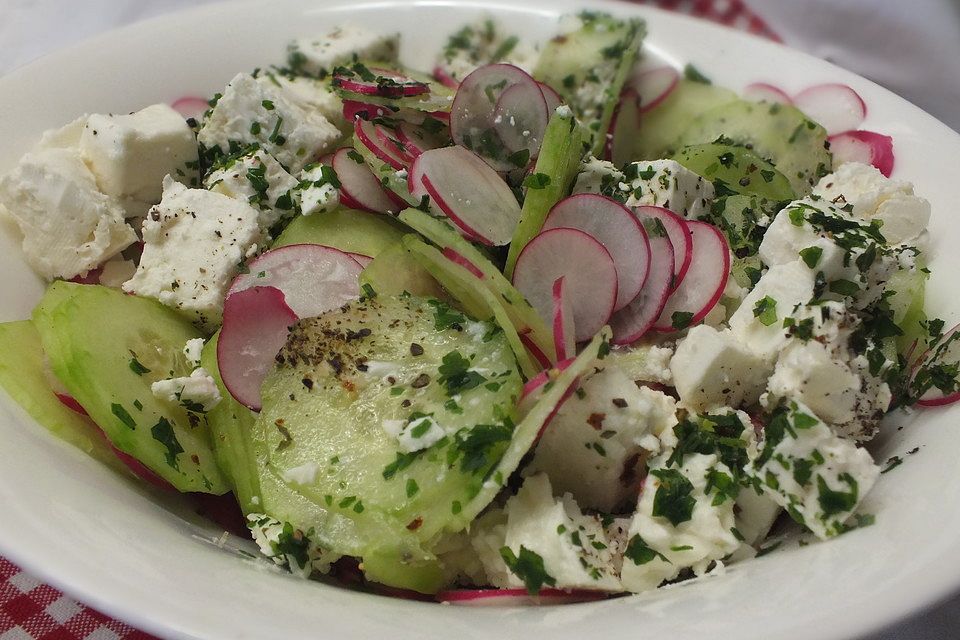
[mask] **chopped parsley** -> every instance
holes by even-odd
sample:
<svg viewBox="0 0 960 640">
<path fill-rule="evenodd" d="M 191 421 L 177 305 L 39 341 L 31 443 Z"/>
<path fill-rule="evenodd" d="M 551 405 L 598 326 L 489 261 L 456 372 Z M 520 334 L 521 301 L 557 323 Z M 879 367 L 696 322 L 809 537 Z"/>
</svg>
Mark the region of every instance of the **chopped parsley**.
<svg viewBox="0 0 960 640">
<path fill-rule="evenodd" d="M 629 541 L 623 557 L 630 560 L 636 565 L 640 566 L 648 563 L 657 558 L 669 563 L 670 561 L 661 553 L 653 549 L 638 535 L 634 535 Z"/>
<path fill-rule="evenodd" d="M 166 449 L 165 457 L 167 464 L 175 469 L 179 470 L 177 459 L 177 455 L 184 452 L 184 450 L 178 440 L 171 424 L 165 417 L 161 417 L 159 421 L 151 429 L 151 434 L 154 439 L 163 445 Z"/>
<path fill-rule="evenodd" d="M 140 376 L 151 371 L 151 370 L 143 365 L 136 357 L 132 357 L 129 362 L 129 366 L 132 371 L 136 374 Z"/>
<path fill-rule="evenodd" d="M 132 430 L 136 428 L 136 422 L 123 406 L 114 402 L 111 406 L 111 412 L 127 427 Z"/>
<path fill-rule="evenodd" d="M 538 594 L 544 585 L 555 586 L 556 582 L 555 578 L 548 574 L 544 566 L 543 557 L 521 545 L 519 554 L 515 554 L 509 547 L 505 546 L 500 549 L 500 554 L 508 568 L 512 573 L 522 580 L 529 594 L 534 595 Z"/>
<path fill-rule="evenodd" d="M 437 382 L 445 386 L 448 395 L 451 396 L 476 387 L 485 382 L 486 378 L 479 373 L 470 369 L 470 362 L 459 353 L 456 349 L 443 356 L 442 363 L 438 369 L 440 375 Z"/>
<path fill-rule="evenodd" d="M 762 324 L 766 326 L 772 326 L 777 320 L 777 316 L 776 309 L 777 301 L 770 296 L 767 296 L 757 301 L 753 309 L 753 314 L 758 320 Z"/>
<path fill-rule="evenodd" d="M 681 473 L 675 469 L 656 469 L 649 472 L 660 481 L 654 499 L 652 515 L 666 518 L 672 524 L 676 526 L 691 519 L 696 500 L 692 496 L 694 488 L 691 482 Z"/>
</svg>

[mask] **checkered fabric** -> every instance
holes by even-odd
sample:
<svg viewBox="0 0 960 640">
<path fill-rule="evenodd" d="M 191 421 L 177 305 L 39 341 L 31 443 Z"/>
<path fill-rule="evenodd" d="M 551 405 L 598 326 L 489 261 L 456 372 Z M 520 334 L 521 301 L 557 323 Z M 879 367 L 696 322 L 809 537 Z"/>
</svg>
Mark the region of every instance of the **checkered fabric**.
<svg viewBox="0 0 960 640">
<path fill-rule="evenodd" d="M 29 575 L 0 556 L 0 640 L 151 640 L 152 636 L 102 614 L 81 604 Z M 777 35 L 740 0 L 632 0 L 636 2 L 703 18 L 778 41 Z"/>
</svg>

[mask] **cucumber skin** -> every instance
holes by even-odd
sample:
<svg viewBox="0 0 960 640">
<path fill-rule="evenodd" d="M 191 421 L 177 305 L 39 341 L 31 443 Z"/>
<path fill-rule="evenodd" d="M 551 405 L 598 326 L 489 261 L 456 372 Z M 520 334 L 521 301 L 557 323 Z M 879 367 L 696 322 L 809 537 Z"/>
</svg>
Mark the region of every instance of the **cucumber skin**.
<svg viewBox="0 0 960 640">
<path fill-rule="evenodd" d="M 296 244 L 318 244 L 332 247 L 342 251 L 374 257 L 388 247 L 398 242 L 405 232 L 402 226 L 386 215 L 371 213 L 342 207 L 330 212 L 308 216 L 299 216 L 291 221 L 271 247 L 275 248 Z"/>
<path fill-rule="evenodd" d="M 139 377 L 131 368 L 129 350 L 147 347 L 140 341 L 124 343 L 123 339 L 134 331 L 147 331 L 154 335 L 154 347 L 162 346 L 167 355 L 174 354 L 173 376 L 185 376 L 191 373 L 181 350 L 187 340 L 203 336 L 196 328 L 174 311 L 153 300 L 127 295 L 117 290 L 97 285 L 82 285 L 58 281 L 52 284 L 34 312 L 34 322 L 54 373 L 110 440 L 115 447 L 131 455 L 180 491 L 224 494 L 230 489 L 215 460 L 205 419 L 201 418 L 190 428 L 185 410 L 165 406 L 152 396 L 149 382 L 169 376 L 171 372 L 166 370 Z M 174 455 L 153 434 L 153 425 L 159 425 L 162 419 L 167 419 L 183 451 Z M 134 419 L 135 427 L 129 428 L 110 407 L 117 403 Z M 115 382 L 110 386 L 124 391 L 117 393 L 104 384 L 105 376 Z M 142 402 L 142 410 L 135 409 L 134 400 Z"/>
</svg>

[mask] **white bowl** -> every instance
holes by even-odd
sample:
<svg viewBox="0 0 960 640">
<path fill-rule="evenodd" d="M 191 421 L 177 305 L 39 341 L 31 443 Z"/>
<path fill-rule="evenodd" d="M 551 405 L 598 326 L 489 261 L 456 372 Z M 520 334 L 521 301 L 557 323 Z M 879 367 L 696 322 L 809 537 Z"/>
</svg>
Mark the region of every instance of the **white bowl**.
<svg viewBox="0 0 960 640">
<path fill-rule="evenodd" d="M 296 579 L 239 552 L 250 544 L 182 515 L 183 507 L 174 498 L 160 499 L 50 436 L 4 395 L 0 400 L 0 553 L 72 595 L 149 632 L 179 638 L 337 637 L 515 638 L 691 638 L 792 639 L 849 637 L 877 629 L 947 595 L 960 584 L 960 436 L 950 409 L 925 410 L 901 432 L 890 426 L 873 449 L 879 462 L 919 446 L 921 451 L 881 479 L 863 508 L 877 515 L 876 525 L 800 549 L 792 543 L 765 557 L 730 567 L 725 574 L 642 595 L 596 603 L 546 608 L 459 608 L 366 595 Z M 46 128 L 58 126 L 85 112 L 124 112 L 186 94 L 211 95 L 239 71 L 282 61 L 287 40 L 320 32 L 345 20 L 404 33 L 403 57 L 426 69 L 447 34 L 469 18 L 487 10 L 505 19 L 513 30 L 537 39 L 552 34 L 557 16 L 579 7 L 571 0 L 464 2 L 413 0 L 302 2 L 288 0 L 208 6 L 125 28 L 38 61 L 0 79 L 0 172 L 9 168 Z M 644 16 L 648 21 L 647 53 L 679 66 L 690 61 L 718 83 L 738 90 L 753 81 L 769 80 L 790 91 L 824 81 L 846 82 L 863 96 L 870 110 L 864 127 L 894 136 L 897 161 L 894 177 L 909 179 L 933 205 L 929 306 L 952 321 L 957 305 L 950 306 L 960 252 L 949 248 L 960 236 L 955 205 L 960 136 L 907 102 L 866 80 L 827 63 L 761 39 L 680 16 L 624 4 L 591 2 L 590 8 Z M 0 321 L 25 318 L 42 293 L 42 282 L 24 265 L 17 241 L 9 230 L 0 236 L 0 266 L 7 275 L 0 283 Z"/>
</svg>

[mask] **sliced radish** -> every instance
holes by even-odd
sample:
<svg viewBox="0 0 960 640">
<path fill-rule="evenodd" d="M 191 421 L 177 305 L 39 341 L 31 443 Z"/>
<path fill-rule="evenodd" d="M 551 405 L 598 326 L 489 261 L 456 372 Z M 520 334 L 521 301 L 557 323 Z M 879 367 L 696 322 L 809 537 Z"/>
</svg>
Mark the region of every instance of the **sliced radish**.
<svg viewBox="0 0 960 640">
<path fill-rule="evenodd" d="M 650 250 L 646 232 L 637 217 L 621 204 L 604 196 L 586 193 L 571 196 L 562 200 L 551 209 L 543 225 L 543 230 L 562 227 L 578 229 L 590 235 L 605 247 L 613 259 L 618 278 L 618 291 L 615 310 L 623 308 L 638 295 L 646 279 L 650 266 Z"/>
<path fill-rule="evenodd" d="M 826 83 L 807 88 L 793 97 L 793 105 L 810 118 L 822 125 L 830 135 L 857 129 L 866 117 L 867 109 L 866 104 L 857 92 L 847 85 L 836 83 Z"/>
<path fill-rule="evenodd" d="M 286 303 L 300 319 L 316 316 L 356 299 L 360 294 L 358 276 L 362 268 L 359 262 L 343 251 L 327 246 L 315 244 L 293 244 L 266 251 L 248 264 L 249 272 L 239 275 L 233 282 L 228 292 L 228 298 L 241 291 L 256 287 L 275 287 L 284 294 Z"/>
<path fill-rule="evenodd" d="M 636 75 L 629 84 L 639 96 L 641 112 L 645 112 L 657 107 L 675 89 L 679 82 L 680 76 L 677 70 L 672 67 L 661 67 L 642 72 Z"/>
<path fill-rule="evenodd" d="M 648 235 L 651 259 L 649 272 L 643 288 L 637 297 L 625 307 L 614 314 L 610 321 L 614 344 L 623 345 L 632 344 L 647 333 L 660 315 L 673 289 L 672 285 L 674 278 L 674 250 L 669 238 L 651 225 Z"/>
<path fill-rule="evenodd" d="M 484 275 L 481 269 L 461 254 L 450 247 L 446 247 L 442 249 L 442 254 L 451 261 L 465 268 L 473 275 L 479 279 L 484 279 Z"/>
<path fill-rule="evenodd" d="M 793 102 L 789 95 L 777 87 L 771 84 L 762 82 L 756 82 L 746 86 L 742 95 L 745 100 L 759 102 L 765 102 L 788 105 L 792 105 Z"/>
<path fill-rule="evenodd" d="M 413 162 L 415 156 L 411 154 L 402 141 L 396 131 L 381 124 L 374 124 L 374 128 L 377 141 L 380 142 L 389 153 L 401 159 L 404 168 L 408 168 L 409 164 Z"/>
<path fill-rule="evenodd" d="M 579 589 L 560 589 L 542 588 L 537 595 L 530 595 L 524 588 L 512 588 L 510 589 L 497 589 L 455 590 L 439 592 L 437 596 L 437 601 L 463 606 L 531 606 L 565 604 L 601 600 L 609 597 L 609 593 Z"/>
<path fill-rule="evenodd" d="M 406 169 L 409 163 L 398 151 L 396 152 L 385 145 L 378 134 L 378 128 L 382 125 L 376 125 L 369 121 L 357 118 L 354 122 L 354 129 L 358 140 L 378 158 L 396 170 Z"/>
<path fill-rule="evenodd" d="M 193 118 L 199 121 L 210 107 L 208 100 L 201 97 L 193 96 L 184 96 L 171 103 L 171 107 L 187 119 Z"/>
<path fill-rule="evenodd" d="M 563 360 L 575 356 L 576 347 L 574 339 L 573 315 L 569 297 L 565 290 L 565 278 L 562 276 L 554 281 L 552 289 L 554 345 L 558 360 Z"/>
<path fill-rule="evenodd" d="M 286 303 L 284 293 L 278 288 L 271 286 L 254 286 L 229 294 L 224 304 L 223 323 L 217 345 L 217 358 L 220 374 L 225 387 L 236 400 L 254 411 L 259 411 L 261 407 L 260 387 L 265 377 L 274 366 L 276 356 L 286 342 L 290 327 L 298 321 L 298 314 Z"/>
<path fill-rule="evenodd" d="M 366 255 L 352 252 L 348 252 L 348 255 L 354 259 L 360 266 L 365 268 L 373 259 L 373 257 Z"/>
<path fill-rule="evenodd" d="M 634 88 L 627 88 L 622 93 L 613 113 L 604 148 L 605 158 L 620 167 L 634 159 L 634 143 L 640 131 L 642 115 L 640 97 Z"/>
<path fill-rule="evenodd" d="M 396 134 L 399 140 L 403 145 L 408 154 L 414 158 L 419 155 L 428 150 L 442 147 L 449 144 L 449 136 L 441 136 L 440 134 L 428 132 L 424 129 L 407 122 L 401 122 L 396 129 Z"/>
<path fill-rule="evenodd" d="M 441 66 L 434 67 L 432 74 L 435 79 L 443 85 L 449 88 L 456 90 L 459 86 L 460 83 L 445 69 Z"/>
<path fill-rule="evenodd" d="M 650 234 L 648 225 L 653 224 L 658 230 L 660 226 L 648 221 L 658 219 L 671 243 L 673 249 L 674 267 L 674 275 L 672 290 L 680 286 L 691 265 L 692 257 L 692 234 L 687 220 L 672 211 L 661 207 L 649 206 L 634 207 L 634 212 Z"/>
<path fill-rule="evenodd" d="M 414 180 L 414 176 L 419 178 L 420 185 L 413 184 L 410 190 L 417 198 L 424 191 L 430 196 L 432 203 L 441 211 L 468 237 L 489 245 L 500 246 L 510 243 L 522 210 L 509 186 L 492 168 L 477 155 L 462 147 L 452 146 L 427 151 L 417 157 L 408 175 L 408 180 Z"/>
<path fill-rule="evenodd" d="M 389 112 L 387 108 L 383 106 L 369 103 L 349 100 L 343 100 L 343 116 L 349 123 L 358 118 L 366 120 L 370 120 L 386 116 Z"/>
<path fill-rule="evenodd" d="M 557 107 L 561 106 L 563 103 L 562 97 L 553 88 L 546 84 L 538 81 L 538 85 L 539 85 L 545 101 L 548 112 L 551 116 Z"/>
<path fill-rule="evenodd" d="M 546 369 L 552 366 L 552 362 L 548 355 L 541 349 L 533 339 L 529 336 L 530 328 L 526 328 L 518 332 L 518 336 L 524 347 L 540 366 Z"/>
<path fill-rule="evenodd" d="M 451 108 L 450 124 L 452 137 L 457 144 L 477 152 L 497 171 L 506 171 L 525 166 L 529 159 L 537 155 L 540 146 L 534 147 L 533 141 L 541 141 L 545 125 L 546 101 L 536 81 L 522 69 L 508 64 L 491 64 L 477 68 L 461 82 Z M 518 90 L 499 107 L 501 96 L 519 86 Z M 518 150 L 516 146 L 520 138 L 530 142 Z M 530 132 L 524 137 L 524 131 Z"/>
<path fill-rule="evenodd" d="M 397 213 L 406 206 L 398 203 L 395 196 L 386 190 L 356 151 L 351 148 L 341 148 L 334 155 L 331 164 L 341 184 L 341 203 L 348 207 L 378 213 Z"/>
<path fill-rule="evenodd" d="M 561 361 L 552 366 L 548 365 L 545 369 L 526 382 L 522 390 L 518 406 L 521 415 L 525 415 L 536 403 L 539 398 L 538 392 L 549 382 L 555 380 L 557 376 L 574 362 L 575 358 L 572 357 Z M 579 379 L 576 379 L 572 385 L 566 390 L 560 400 L 548 415 L 540 429 L 535 442 L 539 440 L 552 420 L 563 405 L 573 394 L 579 386 Z"/>
<path fill-rule="evenodd" d="M 500 139 L 511 153 L 525 150 L 529 152 L 529 157 L 533 158 L 538 155 L 542 140 L 550 115 L 545 96 L 538 82 L 534 81 L 517 83 L 505 90 L 498 99 L 494 112 L 494 123 Z"/>
<path fill-rule="evenodd" d="M 513 283 L 549 325 L 553 315 L 552 285 L 561 276 L 565 277 L 565 285 L 571 302 L 576 343 L 591 338 L 601 329 L 611 316 L 617 299 L 617 273 L 613 258 L 599 241 L 579 229 L 565 228 L 553 228 L 542 232 L 531 241 L 519 255 L 513 277 Z"/>
<path fill-rule="evenodd" d="M 911 384 L 925 367 L 935 363 L 953 365 L 960 363 L 960 324 L 949 330 L 930 348 L 919 357 L 911 372 Z M 931 387 L 920 398 L 916 403 L 918 406 L 929 407 L 942 406 L 954 403 L 960 400 L 960 390 L 947 394 L 936 387 Z"/>
<path fill-rule="evenodd" d="M 835 164 L 848 162 L 859 162 L 875 166 L 884 176 L 889 177 L 892 173 L 895 161 L 892 137 L 866 130 L 850 131 L 828 137 Z"/>
<path fill-rule="evenodd" d="M 730 253 L 727 241 L 723 233 L 712 225 L 698 221 L 687 221 L 693 241 L 691 266 L 682 282 L 671 294 L 652 329 L 656 331 L 674 331 L 700 322 L 714 307 L 719 301 L 728 279 L 730 267 Z"/>
<path fill-rule="evenodd" d="M 338 72 L 333 74 L 332 85 L 357 94 L 395 98 L 421 95 L 429 92 L 428 84 L 415 80 L 393 70 L 372 67 L 368 71 L 375 74 L 377 78 L 369 79 L 363 79 L 348 69 L 341 67 Z"/>
</svg>

